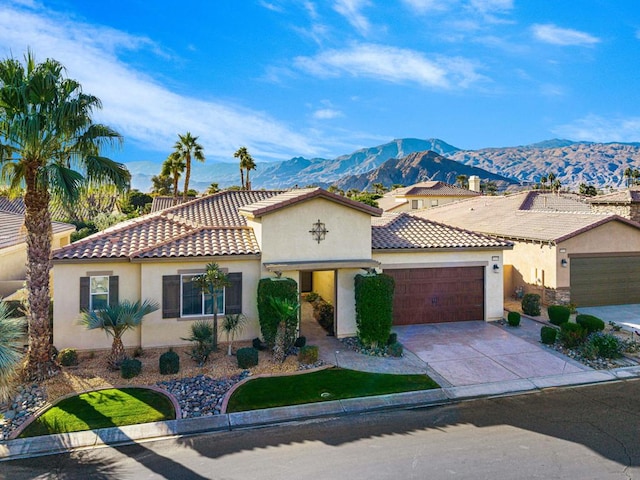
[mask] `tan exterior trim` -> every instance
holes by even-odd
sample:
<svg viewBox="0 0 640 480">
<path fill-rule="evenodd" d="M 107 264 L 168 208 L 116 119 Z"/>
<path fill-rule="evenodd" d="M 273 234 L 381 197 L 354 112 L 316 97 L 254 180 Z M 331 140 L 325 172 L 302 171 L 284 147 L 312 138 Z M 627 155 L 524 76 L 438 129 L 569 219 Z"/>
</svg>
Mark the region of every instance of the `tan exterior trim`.
<svg viewBox="0 0 640 480">
<path fill-rule="evenodd" d="M 199 263 L 206 262 L 204 263 L 227 261 L 260 260 L 261 255 L 223 255 L 219 256 L 186 257 L 156 258 L 134 258 L 130 259 L 130 263 L 181 263 L 188 262 Z"/>
<path fill-rule="evenodd" d="M 570 258 L 583 258 L 587 257 L 591 258 L 596 257 L 631 257 L 640 256 L 640 252 L 599 252 L 597 253 L 575 253 L 573 254 L 569 253 L 568 256 Z"/>
<path fill-rule="evenodd" d="M 86 274 L 87 277 L 96 276 L 113 276 L 113 272 L 112 270 L 110 271 L 87 271 Z"/>
<path fill-rule="evenodd" d="M 478 267 L 480 266 L 485 267 L 489 265 L 489 261 L 464 261 L 460 262 L 442 262 L 414 263 L 392 264 L 381 264 L 382 271 L 395 269 L 426 268 L 436 268 L 459 267 Z M 501 264 L 501 261 L 496 261 L 495 264 Z"/>
<path fill-rule="evenodd" d="M 380 266 L 380 262 L 374 260 L 364 259 L 362 260 L 336 260 L 301 262 L 291 262 L 269 263 L 264 264 L 265 269 L 270 272 L 300 270 L 330 270 L 346 268 L 372 268 Z"/>
<path fill-rule="evenodd" d="M 73 259 L 68 259 L 52 260 L 53 265 L 60 264 L 70 264 L 93 263 L 130 263 L 130 259 L 125 257 L 126 258 L 107 258 Z"/>
</svg>

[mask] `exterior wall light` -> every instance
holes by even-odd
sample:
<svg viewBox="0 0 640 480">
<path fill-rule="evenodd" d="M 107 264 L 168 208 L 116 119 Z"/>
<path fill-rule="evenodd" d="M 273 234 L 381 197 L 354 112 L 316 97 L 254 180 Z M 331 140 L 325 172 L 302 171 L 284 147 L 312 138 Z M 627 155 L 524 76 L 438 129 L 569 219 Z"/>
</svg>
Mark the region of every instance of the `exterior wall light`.
<svg viewBox="0 0 640 480">
<path fill-rule="evenodd" d="M 494 263 L 493 268 L 494 273 L 498 273 L 499 269 L 499 265 Z"/>
<path fill-rule="evenodd" d="M 567 259 L 563 258 L 562 260 L 561 258 L 561 265 L 562 267 L 566 267 L 568 266 L 568 262 Z"/>
</svg>

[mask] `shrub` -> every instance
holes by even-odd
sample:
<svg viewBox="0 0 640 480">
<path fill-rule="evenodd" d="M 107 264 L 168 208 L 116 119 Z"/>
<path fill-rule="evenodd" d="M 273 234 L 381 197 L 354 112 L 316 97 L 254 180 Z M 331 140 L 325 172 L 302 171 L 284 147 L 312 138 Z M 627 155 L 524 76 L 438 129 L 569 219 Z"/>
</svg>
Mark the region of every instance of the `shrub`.
<svg viewBox="0 0 640 480">
<path fill-rule="evenodd" d="M 604 321 L 597 317 L 590 315 L 584 314 L 580 314 L 576 316 L 576 323 L 582 326 L 586 330 L 587 334 L 604 330 L 605 326 Z"/>
<path fill-rule="evenodd" d="M 70 348 L 65 348 L 58 353 L 58 359 L 59 363 L 63 366 L 73 366 L 78 365 L 78 358 L 76 349 Z"/>
<path fill-rule="evenodd" d="M 310 345 L 306 345 L 300 349 L 299 356 L 298 354 L 298 359 L 301 364 L 315 364 L 318 360 L 319 354 L 319 350 L 317 346 Z"/>
<path fill-rule="evenodd" d="M 212 338 L 213 334 L 213 328 L 210 322 L 202 320 L 194 322 L 191 326 L 191 336 L 183 339 L 195 343 L 188 355 L 202 367 L 208 358 L 208 356 L 214 349 L 214 343 Z"/>
<path fill-rule="evenodd" d="M 179 372 L 179 367 L 180 359 L 178 354 L 171 349 L 161 355 L 159 359 L 159 370 L 161 374 L 175 374 Z"/>
<path fill-rule="evenodd" d="M 127 379 L 129 379 L 137 376 L 141 373 L 142 367 L 142 363 L 137 359 L 129 358 L 125 358 L 121 363 L 120 367 L 121 377 Z"/>
<path fill-rule="evenodd" d="M 317 292 L 311 292 L 307 294 L 306 299 L 309 303 L 312 303 L 318 300 L 320 296 L 319 295 Z"/>
<path fill-rule="evenodd" d="M 580 325 L 575 323 L 570 322 L 566 322 L 560 325 L 560 340 L 565 348 L 574 348 L 584 343 L 587 333 L 584 328 Z"/>
<path fill-rule="evenodd" d="M 393 332 L 389 335 L 387 342 L 387 345 L 391 345 L 392 344 L 397 343 L 397 333 Z"/>
<path fill-rule="evenodd" d="M 314 317 L 323 329 L 330 335 L 334 335 L 334 307 L 329 303 L 325 301 L 320 299 L 314 303 Z"/>
<path fill-rule="evenodd" d="M 402 357 L 403 353 L 403 348 L 402 344 L 396 341 L 392 343 L 387 346 L 387 352 L 390 356 L 397 357 Z"/>
<path fill-rule="evenodd" d="M 133 352 L 133 357 L 136 358 L 142 357 L 144 355 L 144 351 L 142 347 L 140 346 L 139 346 L 135 348 Z"/>
<path fill-rule="evenodd" d="M 394 279 L 390 276 L 385 274 L 359 275 L 355 277 L 356 320 L 358 337 L 362 344 L 368 347 L 374 347 L 386 345 L 390 335 L 393 317 L 393 300 L 395 284 Z"/>
<path fill-rule="evenodd" d="M 519 312 L 509 312 L 507 316 L 507 321 L 509 326 L 516 327 L 520 326 L 521 316 Z"/>
<path fill-rule="evenodd" d="M 266 345 L 261 339 L 256 337 L 252 340 L 252 344 L 253 348 L 259 351 L 263 351 L 267 349 Z"/>
<path fill-rule="evenodd" d="M 555 343 L 557 336 L 558 330 L 552 327 L 546 326 L 541 327 L 541 342 L 544 344 L 551 345 Z"/>
<path fill-rule="evenodd" d="M 560 305 L 551 305 L 547 307 L 547 309 L 550 323 L 559 326 L 564 323 L 569 321 L 569 319 L 571 312 L 568 306 Z"/>
<path fill-rule="evenodd" d="M 588 337 L 585 346 L 589 345 L 597 351 L 598 356 L 605 358 L 617 358 L 621 357 L 624 346 L 622 342 L 614 335 L 598 332 L 593 332 Z"/>
<path fill-rule="evenodd" d="M 296 348 L 301 348 L 305 346 L 306 344 L 306 337 L 302 336 L 300 337 L 298 337 L 295 342 L 294 345 Z"/>
<path fill-rule="evenodd" d="M 290 278 L 264 278 L 259 281 L 258 288 L 257 299 L 259 320 L 262 337 L 268 348 L 273 348 L 275 343 L 279 318 L 272 305 L 270 298 L 287 299 L 293 302 L 298 302 L 298 293 L 296 281 Z"/>
<path fill-rule="evenodd" d="M 246 369 L 258 365 L 259 360 L 258 351 L 257 349 L 250 347 L 245 347 L 237 350 L 236 354 L 238 366 L 239 368 Z"/>
<path fill-rule="evenodd" d="M 528 293 L 524 295 L 521 304 L 522 310 L 526 315 L 539 316 L 541 312 L 540 301 L 540 295 Z"/>
</svg>

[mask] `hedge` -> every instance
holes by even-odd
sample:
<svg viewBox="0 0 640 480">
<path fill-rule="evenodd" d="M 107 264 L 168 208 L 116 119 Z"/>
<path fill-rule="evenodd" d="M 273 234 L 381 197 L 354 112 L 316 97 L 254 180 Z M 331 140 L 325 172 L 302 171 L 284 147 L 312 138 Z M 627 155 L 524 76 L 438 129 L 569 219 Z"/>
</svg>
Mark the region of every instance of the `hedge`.
<svg viewBox="0 0 640 480">
<path fill-rule="evenodd" d="M 379 345 L 386 345 L 390 335 L 393 317 L 393 300 L 395 284 L 394 279 L 387 274 L 359 275 L 355 277 L 356 322 L 359 340 L 366 346 L 375 347 Z"/>
<path fill-rule="evenodd" d="M 277 331 L 278 317 L 274 312 L 270 302 L 270 297 L 289 299 L 294 302 L 298 302 L 298 289 L 297 282 L 290 278 L 264 278 L 259 281 L 258 288 L 257 298 L 259 321 L 263 339 L 269 348 L 273 348 L 275 341 Z"/>
</svg>

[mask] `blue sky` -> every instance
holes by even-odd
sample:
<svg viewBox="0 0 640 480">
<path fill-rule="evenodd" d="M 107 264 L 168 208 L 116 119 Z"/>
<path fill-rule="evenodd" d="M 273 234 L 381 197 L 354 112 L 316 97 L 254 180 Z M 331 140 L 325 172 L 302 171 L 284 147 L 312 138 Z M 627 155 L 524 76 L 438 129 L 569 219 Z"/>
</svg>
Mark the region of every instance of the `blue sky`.
<svg viewBox="0 0 640 480">
<path fill-rule="evenodd" d="M 640 4 L 635 0 L 296 0 L 217 0 L 213 1 L 115 0 L 104 2 L 65 0 L 3 0 L 0 4 L 0 55 L 21 58 L 29 46 L 41 61 L 50 56 L 65 64 L 69 75 L 82 83 L 85 91 L 101 98 L 104 107 L 97 117 L 124 135 L 125 148 L 110 155 L 122 162 L 164 161 L 179 133 L 189 131 L 199 136 L 208 159 L 232 161 L 236 149 L 244 144 L 258 161 L 282 160 L 297 156 L 330 158 L 401 137 L 438 138 L 463 149 L 522 145 L 556 137 L 603 142 L 640 140 Z"/>
</svg>

